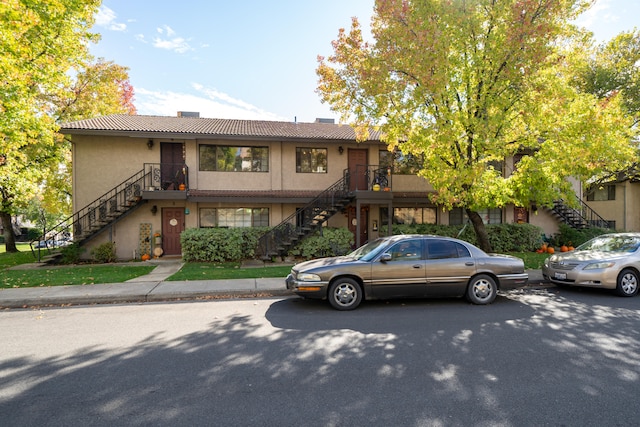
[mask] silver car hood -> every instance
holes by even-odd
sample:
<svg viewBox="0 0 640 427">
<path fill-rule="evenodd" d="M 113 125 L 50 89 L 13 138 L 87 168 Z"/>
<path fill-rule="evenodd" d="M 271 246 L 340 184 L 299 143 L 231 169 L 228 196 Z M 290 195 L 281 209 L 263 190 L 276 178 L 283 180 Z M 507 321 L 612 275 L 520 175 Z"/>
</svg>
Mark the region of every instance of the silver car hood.
<svg viewBox="0 0 640 427">
<path fill-rule="evenodd" d="M 566 253 L 555 254 L 550 257 L 550 261 L 573 261 L 578 262 L 604 260 L 613 260 L 626 257 L 630 254 L 627 252 L 613 252 L 591 251 L 571 251 Z"/>
</svg>

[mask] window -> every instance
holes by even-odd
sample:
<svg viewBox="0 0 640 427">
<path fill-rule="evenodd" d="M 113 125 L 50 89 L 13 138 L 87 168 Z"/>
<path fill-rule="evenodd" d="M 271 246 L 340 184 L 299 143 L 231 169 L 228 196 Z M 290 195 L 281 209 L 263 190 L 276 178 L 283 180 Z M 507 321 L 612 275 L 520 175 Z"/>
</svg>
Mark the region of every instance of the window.
<svg viewBox="0 0 640 427">
<path fill-rule="evenodd" d="M 385 168 L 391 167 L 392 171 L 396 174 L 416 174 L 423 166 L 423 157 L 409 154 L 405 155 L 400 151 L 396 149 L 393 153 L 387 150 L 379 150 L 379 159 L 380 167 Z"/>
<path fill-rule="evenodd" d="M 439 259 L 458 258 L 471 257 L 470 253 L 467 248 L 457 242 L 436 240 L 432 240 L 427 242 L 428 259 Z"/>
<path fill-rule="evenodd" d="M 327 173 L 327 148 L 304 148 L 298 147 L 296 150 L 296 172 L 301 173 Z"/>
<path fill-rule="evenodd" d="M 482 219 L 485 224 L 497 224 L 502 223 L 502 208 L 493 208 L 489 209 L 483 209 L 477 210 Z M 461 208 L 453 208 L 449 213 L 449 225 L 460 225 L 464 223 L 469 219 L 465 211 Z"/>
<path fill-rule="evenodd" d="M 600 186 L 595 188 L 591 188 L 587 190 L 587 201 L 602 201 L 615 200 L 615 193 L 616 185 L 606 185 L 604 186 Z"/>
<path fill-rule="evenodd" d="M 260 227 L 269 225 L 269 208 L 202 208 L 199 210 L 200 228 L 217 227 L 226 227 L 230 228 L 245 227 Z"/>
<path fill-rule="evenodd" d="M 436 224 L 436 208 L 432 207 L 419 207 L 417 208 L 394 208 L 394 213 L 393 224 Z M 380 208 L 381 223 L 388 226 L 388 208 Z"/>
<path fill-rule="evenodd" d="M 420 240 L 412 240 L 410 241 L 404 241 L 400 242 L 395 245 L 388 251 L 392 256 L 392 260 L 418 260 L 422 258 L 422 246 Z"/>
<path fill-rule="evenodd" d="M 199 146 L 199 171 L 206 171 L 246 172 L 269 172 L 269 151 L 268 147 L 237 146 L 220 146 L 203 144 Z"/>
</svg>

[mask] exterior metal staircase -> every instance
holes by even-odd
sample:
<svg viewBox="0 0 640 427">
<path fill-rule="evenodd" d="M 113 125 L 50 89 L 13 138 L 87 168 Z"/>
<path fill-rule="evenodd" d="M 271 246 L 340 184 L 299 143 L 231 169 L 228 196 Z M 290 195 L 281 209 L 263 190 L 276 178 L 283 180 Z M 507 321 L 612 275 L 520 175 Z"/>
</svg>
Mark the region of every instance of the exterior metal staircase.
<svg viewBox="0 0 640 427">
<path fill-rule="evenodd" d="M 264 260 L 269 260 L 277 256 L 285 256 L 297 243 L 317 230 L 332 216 L 351 203 L 355 196 L 349 190 L 349 174 L 347 171 L 342 178 L 325 190 L 305 206 L 299 209 L 293 214 L 259 238 L 256 255 Z"/>
<path fill-rule="evenodd" d="M 118 221 L 146 202 L 142 197 L 145 180 L 152 171 L 146 168 L 124 181 L 58 224 L 42 236 L 40 241 L 44 243 L 44 248 L 55 249 L 73 243 L 81 245 L 85 243 L 105 229 Z"/>
<path fill-rule="evenodd" d="M 570 207 L 563 199 L 556 200 L 551 211 L 562 221 L 574 229 L 585 229 L 594 227 L 599 228 L 608 229 L 612 228 L 610 223 L 588 206 L 580 199 L 576 198 L 579 207 L 577 208 Z"/>
</svg>

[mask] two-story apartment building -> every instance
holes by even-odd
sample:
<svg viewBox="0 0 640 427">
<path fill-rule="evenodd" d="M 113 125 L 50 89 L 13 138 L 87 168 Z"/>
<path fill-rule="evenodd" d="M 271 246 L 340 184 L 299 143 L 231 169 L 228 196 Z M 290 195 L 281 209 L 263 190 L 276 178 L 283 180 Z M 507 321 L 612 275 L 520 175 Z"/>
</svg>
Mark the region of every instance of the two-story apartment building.
<svg viewBox="0 0 640 427">
<path fill-rule="evenodd" d="M 333 227 L 348 227 L 353 233 L 356 246 L 378 236 L 381 226 L 389 221 L 422 223 L 461 224 L 465 219 L 461 210 L 446 211 L 430 202 L 429 195 L 433 190 L 429 183 L 415 175 L 417 164 L 400 153 L 391 153 L 374 130 L 369 140 L 357 143 L 352 127 L 319 119 L 313 123 L 283 122 L 200 118 L 197 113 L 179 113 L 177 117 L 116 115 L 66 123 L 60 132 L 71 136 L 73 147 L 73 218 L 69 225 L 75 240 L 85 240 L 88 248 L 110 241 L 115 242 L 119 259 L 137 258 L 160 247 L 164 255 L 181 255 L 180 235 L 183 230 L 194 227 L 233 227 L 274 226 L 285 221 L 295 224 L 303 220 L 295 213 L 321 195 L 334 197 L 333 189 L 347 190 L 347 197 L 335 202 L 336 210 L 321 209 L 326 215 L 319 217 L 324 224 Z M 552 211 L 510 206 L 481 212 L 487 223 L 530 222 L 539 226 L 549 235 L 557 232 L 558 218 Z"/>
</svg>

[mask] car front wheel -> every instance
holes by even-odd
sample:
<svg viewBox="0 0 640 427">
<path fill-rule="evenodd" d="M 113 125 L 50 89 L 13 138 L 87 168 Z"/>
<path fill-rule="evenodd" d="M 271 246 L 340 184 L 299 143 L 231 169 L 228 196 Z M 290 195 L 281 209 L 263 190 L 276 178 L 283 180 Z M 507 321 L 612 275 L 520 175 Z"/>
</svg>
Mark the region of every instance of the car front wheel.
<svg viewBox="0 0 640 427">
<path fill-rule="evenodd" d="M 628 297 L 635 296 L 638 292 L 639 278 L 637 272 L 631 269 L 624 269 L 619 275 L 617 280 L 616 293 L 621 296 Z"/>
<path fill-rule="evenodd" d="M 344 311 L 347 310 L 352 310 L 358 307 L 362 299 L 362 292 L 360 286 L 355 280 L 348 278 L 343 278 L 337 280 L 330 285 L 328 296 L 329 301 L 332 307 L 338 310 Z"/>
<path fill-rule="evenodd" d="M 482 305 L 491 303 L 495 300 L 497 293 L 497 286 L 495 280 L 491 277 L 487 275 L 479 275 L 472 278 L 469 283 L 467 291 L 467 299 L 474 304 Z"/>
</svg>

